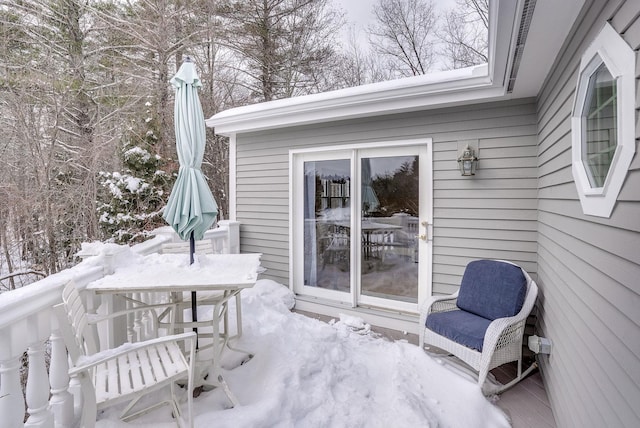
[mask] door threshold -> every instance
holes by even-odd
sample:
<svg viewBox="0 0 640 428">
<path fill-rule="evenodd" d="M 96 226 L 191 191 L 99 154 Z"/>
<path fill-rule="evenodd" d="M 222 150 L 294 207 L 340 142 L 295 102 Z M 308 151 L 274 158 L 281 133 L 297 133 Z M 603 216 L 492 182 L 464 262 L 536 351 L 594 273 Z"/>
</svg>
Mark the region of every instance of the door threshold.
<svg viewBox="0 0 640 428">
<path fill-rule="evenodd" d="M 295 310 L 315 313 L 339 319 L 340 314 L 343 314 L 360 318 L 370 325 L 394 330 L 405 333 L 415 334 L 419 334 L 419 315 L 415 313 L 408 313 L 376 308 L 360 306 L 354 308 L 347 304 L 343 303 L 315 297 L 296 295 Z"/>
</svg>

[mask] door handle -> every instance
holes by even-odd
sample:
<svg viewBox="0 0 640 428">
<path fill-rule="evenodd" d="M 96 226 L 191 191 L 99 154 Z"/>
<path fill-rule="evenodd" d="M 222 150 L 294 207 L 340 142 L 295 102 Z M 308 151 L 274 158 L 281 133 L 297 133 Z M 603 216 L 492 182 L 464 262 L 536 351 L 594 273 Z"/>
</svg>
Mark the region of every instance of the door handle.
<svg viewBox="0 0 640 428">
<path fill-rule="evenodd" d="M 433 238 L 432 225 L 430 225 L 428 221 L 422 221 L 421 224 L 425 229 L 425 230 L 424 234 L 418 235 L 417 237 L 422 240 L 425 241 L 431 241 Z"/>
</svg>

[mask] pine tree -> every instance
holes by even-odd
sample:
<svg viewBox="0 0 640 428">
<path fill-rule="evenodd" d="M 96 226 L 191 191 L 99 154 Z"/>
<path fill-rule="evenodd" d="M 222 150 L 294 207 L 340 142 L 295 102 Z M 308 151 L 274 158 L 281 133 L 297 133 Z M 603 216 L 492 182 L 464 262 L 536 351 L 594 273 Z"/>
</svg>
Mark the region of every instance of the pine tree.
<svg viewBox="0 0 640 428">
<path fill-rule="evenodd" d="M 135 122 L 130 129 L 121 151 L 122 172 L 100 172 L 98 178 L 100 186 L 98 205 L 99 225 L 104 239 L 121 244 L 129 244 L 143 241 L 150 237 L 148 231 L 166 224 L 162 218 L 162 210 L 175 178 L 167 174 L 162 168 L 168 166 L 167 161 L 157 154 L 158 132 L 157 120 L 148 117 Z M 152 103 L 147 102 L 148 114 Z"/>
</svg>

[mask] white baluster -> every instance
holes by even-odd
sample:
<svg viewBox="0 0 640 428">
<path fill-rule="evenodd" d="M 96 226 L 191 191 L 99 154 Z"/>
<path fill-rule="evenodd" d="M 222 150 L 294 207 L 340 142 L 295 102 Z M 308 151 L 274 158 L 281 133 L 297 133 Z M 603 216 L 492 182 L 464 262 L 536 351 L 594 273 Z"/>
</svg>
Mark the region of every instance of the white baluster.
<svg viewBox="0 0 640 428">
<path fill-rule="evenodd" d="M 141 340 L 147 340 L 153 337 L 152 332 L 152 321 L 151 316 L 148 310 L 144 310 L 146 311 L 141 312 L 142 317 L 141 318 L 142 327 L 141 336 Z M 140 301 L 145 302 L 149 304 L 155 303 L 150 300 L 150 293 L 140 293 Z"/>
<path fill-rule="evenodd" d="M 66 347 L 60 333 L 56 329 L 50 338 L 51 344 L 50 381 L 51 391 L 50 405 L 54 414 L 55 428 L 64 428 L 72 426 L 73 418 L 73 397 L 69 391 L 69 378 L 68 373 L 69 367 Z"/>
<path fill-rule="evenodd" d="M 123 317 L 126 321 L 127 335 L 127 342 L 135 342 L 136 333 L 135 330 L 135 319 L 136 313 L 130 313 Z M 126 306 L 127 310 L 132 307 L 131 303 L 127 301 Z"/>
<path fill-rule="evenodd" d="M 17 428 L 23 426 L 25 405 L 20 382 L 20 357 L 15 357 L 8 360 L 0 361 L 0 419 L 4 428 Z"/>
<path fill-rule="evenodd" d="M 133 326 L 134 334 L 134 342 L 138 342 L 143 340 L 143 330 L 142 315 L 140 311 L 136 311 L 138 312 L 134 312 L 134 328 Z M 135 300 L 140 301 L 141 297 L 140 293 L 134 293 L 133 298 Z M 135 305 L 131 305 L 132 308 Z"/>
<path fill-rule="evenodd" d="M 29 359 L 26 392 L 27 412 L 30 415 L 24 427 L 53 428 L 54 424 L 53 414 L 49 408 L 48 404 L 49 394 L 49 385 L 45 359 L 45 342 L 37 342 L 28 347 L 28 354 Z"/>
</svg>

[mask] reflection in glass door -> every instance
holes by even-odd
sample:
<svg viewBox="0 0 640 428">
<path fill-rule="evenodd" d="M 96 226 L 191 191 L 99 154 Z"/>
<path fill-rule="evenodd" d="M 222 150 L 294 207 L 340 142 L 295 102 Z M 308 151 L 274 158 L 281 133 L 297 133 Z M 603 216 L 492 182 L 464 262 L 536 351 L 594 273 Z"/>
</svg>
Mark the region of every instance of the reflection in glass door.
<svg viewBox="0 0 640 428">
<path fill-rule="evenodd" d="M 360 231 L 361 235 L 360 290 L 361 295 L 414 303 L 418 302 L 418 252 L 419 196 L 419 156 L 362 157 L 360 161 L 361 183 L 361 208 Z"/>
<path fill-rule="evenodd" d="M 429 145 L 421 144 L 391 147 L 359 147 L 351 149 L 305 152 L 293 156 L 293 203 L 294 220 L 292 249 L 294 290 L 300 294 L 333 300 L 354 306 L 365 305 L 412 312 L 417 311 L 417 303 L 430 292 L 430 264 L 431 244 L 427 239 L 426 226 L 431 217 L 431 190 Z"/>
<path fill-rule="evenodd" d="M 305 221 L 304 236 L 304 265 L 305 285 L 350 293 L 351 248 L 349 230 L 351 218 L 351 163 L 348 159 L 304 161 L 304 217 Z"/>
</svg>

